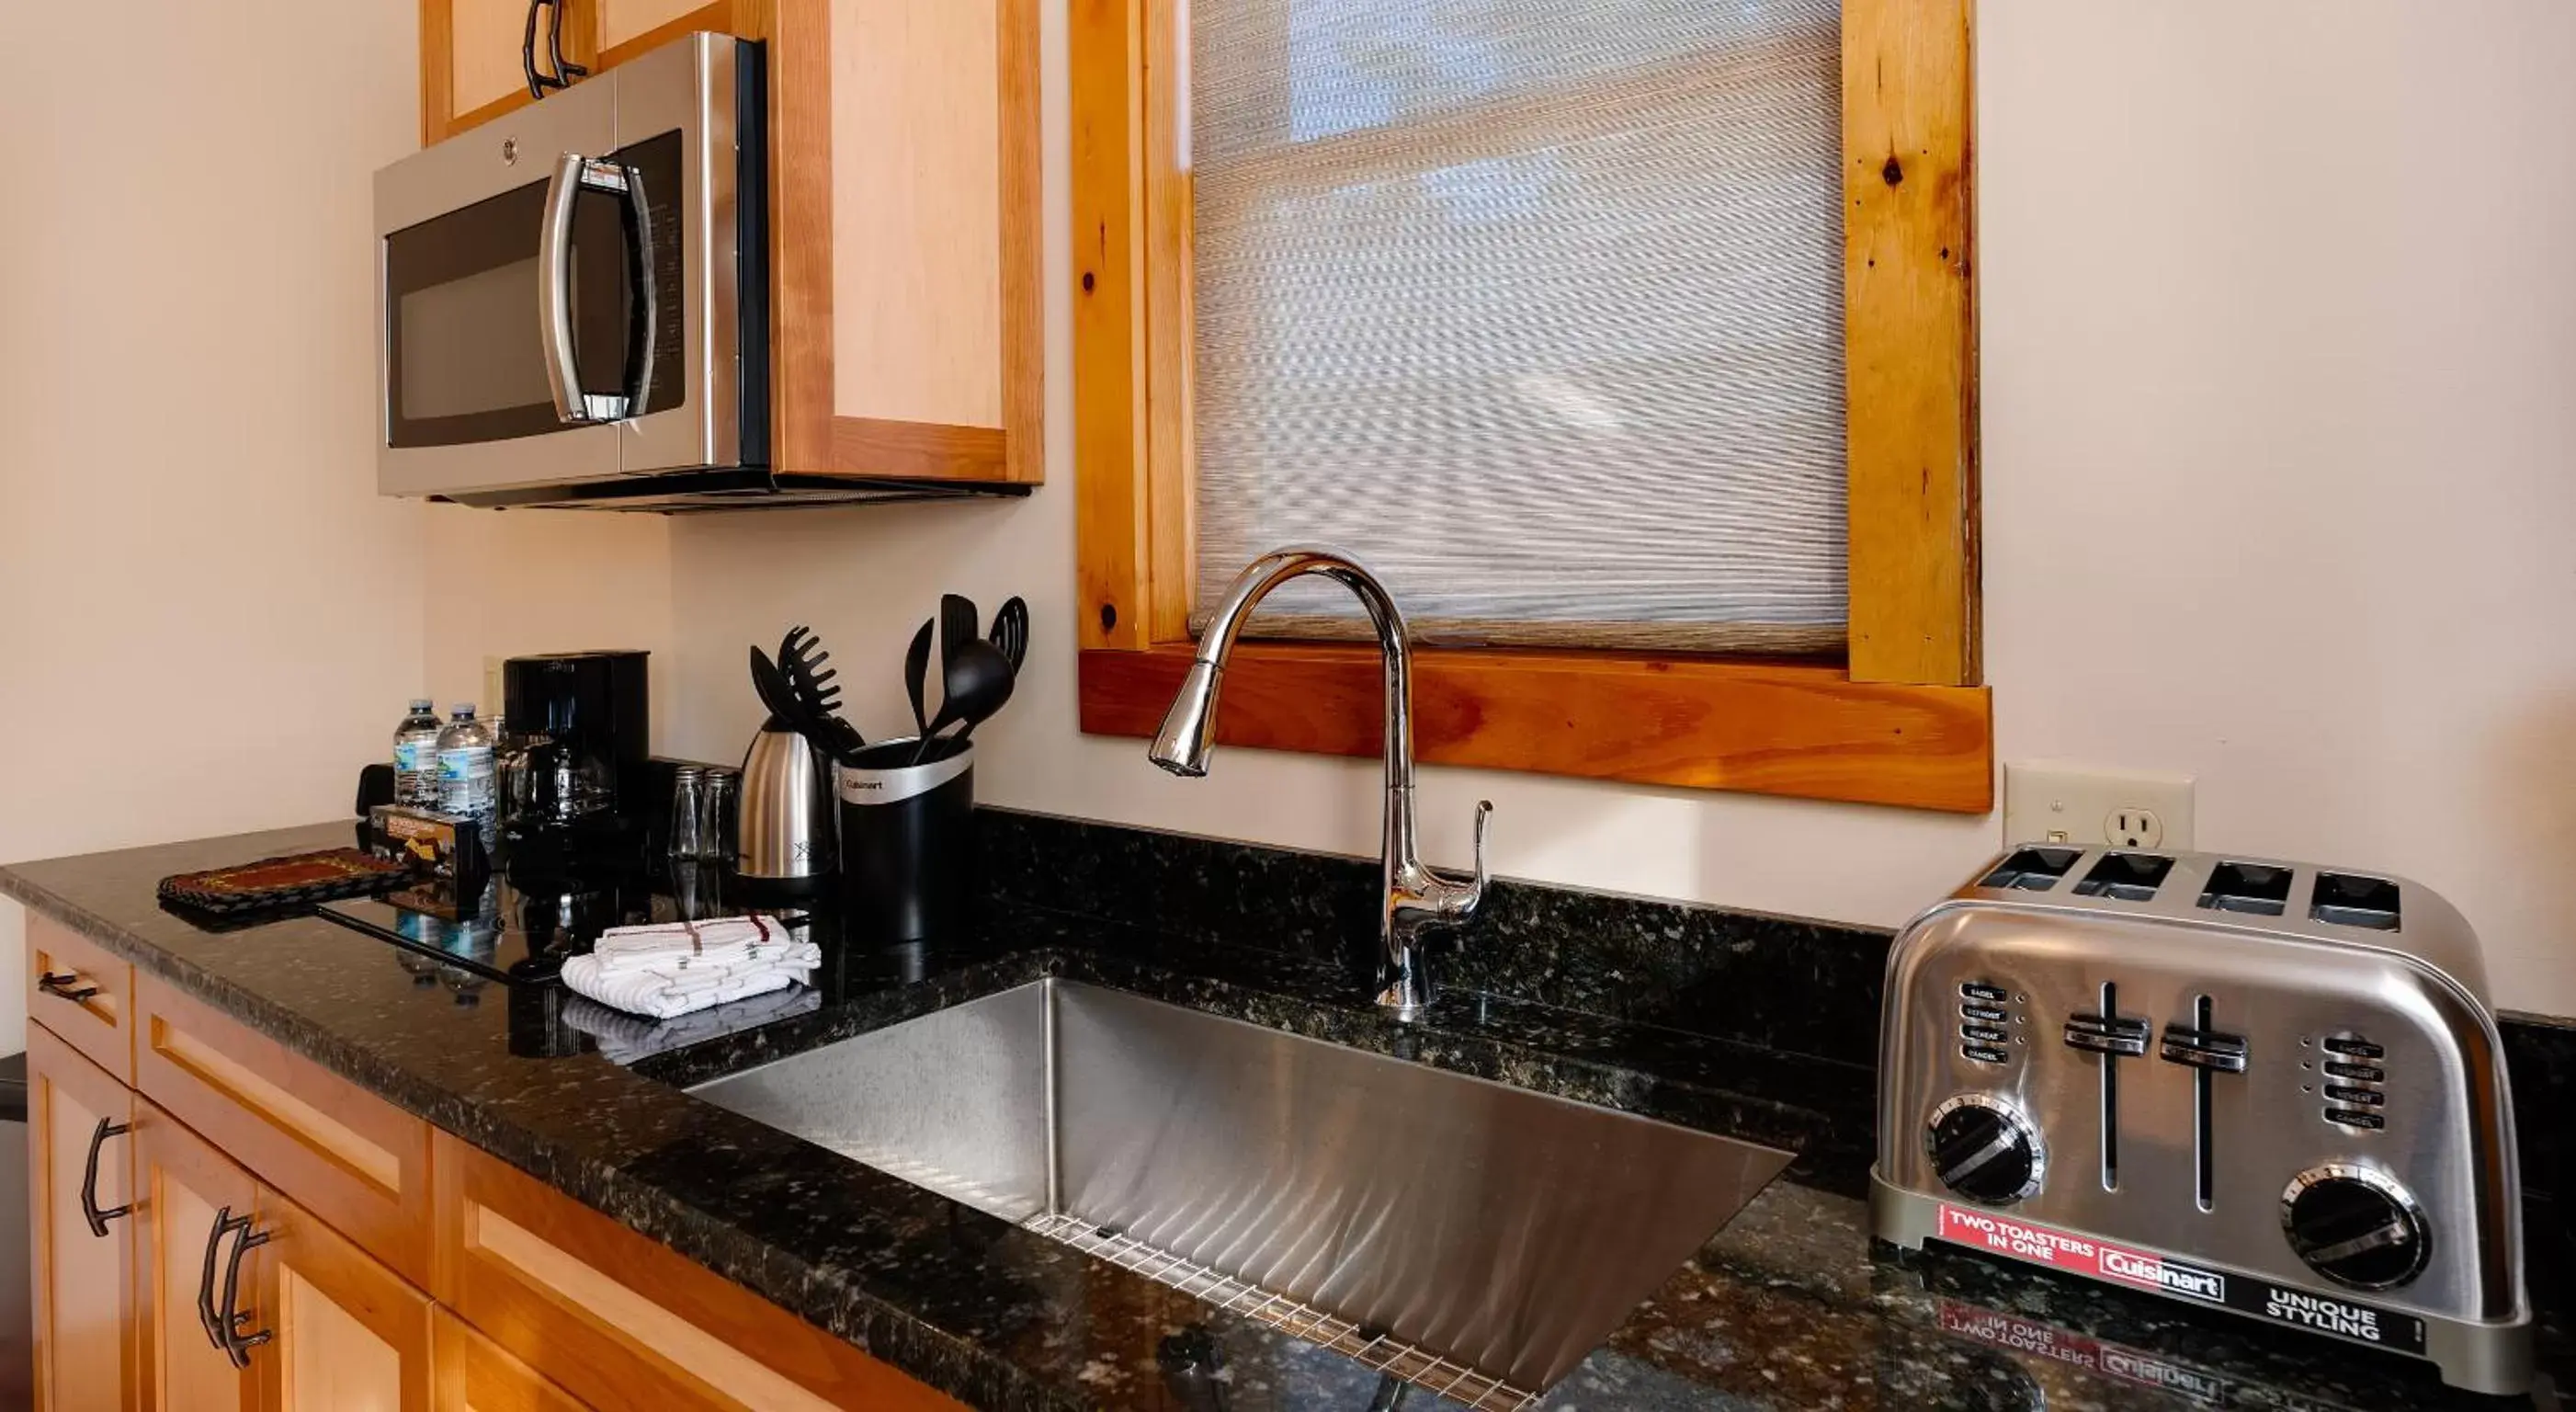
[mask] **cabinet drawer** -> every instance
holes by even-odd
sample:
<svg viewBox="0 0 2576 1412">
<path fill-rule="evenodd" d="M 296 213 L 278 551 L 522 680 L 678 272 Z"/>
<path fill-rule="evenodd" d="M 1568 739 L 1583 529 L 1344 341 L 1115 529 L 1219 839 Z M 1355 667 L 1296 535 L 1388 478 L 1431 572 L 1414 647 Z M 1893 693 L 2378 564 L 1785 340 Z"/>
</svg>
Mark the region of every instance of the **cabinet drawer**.
<svg viewBox="0 0 2576 1412">
<path fill-rule="evenodd" d="M 434 1135 L 439 1199 L 436 1299 L 579 1399 L 600 1408 L 661 1412 L 676 1404 L 769 1412 L 855 1406 L 879 1412 L 961 1412 L 957 1403 L 672 1251 L 551 1189 L 445 1133 Z"/>
<path fill-rule="evenodd" d="M 28 1014 L 123 1083 L 131 1086 L 134 1080 L 131 1026 L 134 974 L 131 965 L 55 921 L 30 912 L 26 924 Z"/>
<path fill-rule="evenodd" d="M 429 1284 L 432 1221 L 428 1125 L 147 974 L 137 979 L 135 1065 L 138 1089 L 253 1172 L 261 1180 L 322 1219 L 416 1285 Z"/>
</svg>

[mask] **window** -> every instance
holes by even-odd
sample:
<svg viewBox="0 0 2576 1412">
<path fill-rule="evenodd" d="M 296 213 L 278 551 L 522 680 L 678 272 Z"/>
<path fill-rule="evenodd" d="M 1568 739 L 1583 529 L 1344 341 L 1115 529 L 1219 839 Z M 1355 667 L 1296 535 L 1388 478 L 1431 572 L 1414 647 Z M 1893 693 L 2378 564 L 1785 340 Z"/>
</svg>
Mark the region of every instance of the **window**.
<svg viewBox="0 0 2576 1412">
<path fill-rule="evenodd" d="M 1195 509 L 1198 527 L 1195 628 L 1241 565 L 1284 543 L 1326 542 L 1352 549 L 1390 583 L 1421 642 L 1811 653 L 1844 647 L 1845 568 L 1838 11 L 1836 0 L 1737 5 L 1675 0 L 1193 0 L 1187 159 L 1192 174 Z M 1254 632 L 1365 638 L 1365 614 L 1347 591 L 1310 580 L 1265 601 Z"/>
<path fill-rule="evenodd" d="M 1965 0 L 1083 0 L 1074 10 L 1077 405 L 1086 731 L 1149 734 L 1190 654 L 1192 620 L 1245 560 L 1285 542 L 1351 545 L 1390 579 L 1420 638 L 1418 745 L 1425 760 L 1979 811 L 1991 797 L 1990 719 L 1975 649 L 1973 327 L 1968 277 Z M 1373 648 L 1247 641 L 1229 671 L 1221 729 L 1239 743 L 1360 754 L 1378 749 Z M 1261 632 L 1358 636 L 1355 605 L 1328 585 L 1273 595 Z"/>
</svg>

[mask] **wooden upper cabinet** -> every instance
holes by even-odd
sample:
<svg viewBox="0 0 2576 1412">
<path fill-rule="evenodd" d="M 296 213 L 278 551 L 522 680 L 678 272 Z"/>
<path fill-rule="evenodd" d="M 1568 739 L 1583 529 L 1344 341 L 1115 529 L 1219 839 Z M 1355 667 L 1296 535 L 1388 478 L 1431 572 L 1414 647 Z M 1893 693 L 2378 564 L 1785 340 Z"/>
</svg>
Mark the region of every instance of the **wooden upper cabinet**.
<svg viewBox="0 0 2576 1412">
<path fill-rule="evenodd" d="M 695 30 L 729 33 L 764 44 L 769 87 L 772 463 L 797 474 L 1018 486 L 1043 480 L 1043 421 L 1038 13 L 1036 0 L 563 0 L 565 56 L 599 73 Z M 520 54 L 528 14 L 524 0 L 422 0 L 422 140 L 435 143 L 529 102 Z"/>
<path fill-rule="evenodd" d="M 420 0 L 421 122 L 425 146 L 531 101 L 523 56 L 530 11 L 529 0 Z M 566 61 L 594 70 L 599 67 L 599 0 L 549 0 L 562 6 L 561 44 Z M 540 72 L 552 73 L 548 44 L 554 14 L 540 12 L 537 51 Z"/>
</svg>

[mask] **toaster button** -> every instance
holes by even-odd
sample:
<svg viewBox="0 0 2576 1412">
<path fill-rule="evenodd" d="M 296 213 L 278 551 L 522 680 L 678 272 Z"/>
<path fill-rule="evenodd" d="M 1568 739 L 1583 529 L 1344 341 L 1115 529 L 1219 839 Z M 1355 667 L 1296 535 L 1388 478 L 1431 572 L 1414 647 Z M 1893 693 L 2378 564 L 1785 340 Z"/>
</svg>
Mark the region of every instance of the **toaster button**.
<svg viewBox="0 0 2576 1412">
<path fill-rule="evenodd" d="M 2333 1061 L 2327 1061 L 2322 1066 L 2323 1072 L 2330 1077 L 2346 1079 L 2366 1083 L 2378 1083 L 2384 1081 L 2386 1076 L 2385 1070 L 2374 1066 Z"/>
<path fill-rule="evenodd" d="M 1961 1026 L 1962 1037 L 1968 1040 L 1985 1044 L 2001 1046 L 2009 1042 L 2009 1035 L 2003 1029 L 1987 1026 L 1970 1024 Z"/>
<path fill-rule="evenodd" d="M 1960 984 L 1960 992 L 1967 1000 L 1999 1005 L 2008 999 L 2008 992 L 2003 988 L 1986 982 L 1970 981 Z"/>
<path fill-rule="evenodd" d="M 1961 1005 L 1961 1014 L 1964 1019 L 1977 1022 L 2001 1024 L 2008 1018 L 2008 1011 L 2000 1007 L 1970 1003 Z"/>
<path fill-rule="evenodd" d="M 2324 1089 L 2324 1096 L 2331 1101 L 2376 1107 L 2385 1103 L 2385 1094 L 2373 1089 L 2344 1086 L 2329 1086 Z"/>
<path fill-rule="evenodd" d="M 2242 1036 L 2169 1024 L 2164 1033 L 2159 1055 L 2165 1060 L 2214 1071 L 2241 1073 L 2247 1068 L 2247 1042 Z"/>
<path fill-rule="evenodd" d="M 1961 1046 L 1961 1054 L 1968 1059 L 1982 1063 L 1998 1065 L 2008 1063 L 2011 1056 L 2007 1051 L 1974 1043 L 1966 1043 Z"/>
<path fill-rule="evenodd" d="M 2385 1118 L 2378 1113 L 2365 1111 L 2328 1107 L 2322 1114 L 2329 1121 L 2351 1128 L 2376 1131 L 2385 1128 Z"/>
<path fill-rule="evenodd" d="M 2142 1056 L 2146 1052 L 2150 1030 L 2146 1021 L 2093 1014 L 2076 1014 L 2067 1019 L 2064 1028 L 2064 1043 L 2069 1047 L 2118 1056 Z"/>
<path fill-rule="evenodd" d="M 2355 1037 L 2329 1037 L 2321 1040 L 2321 1046 L 2328 1052 L 2351 1058 L 2371 1060 L 2384 1058 L 2384 1047 Z"/>
</svg>

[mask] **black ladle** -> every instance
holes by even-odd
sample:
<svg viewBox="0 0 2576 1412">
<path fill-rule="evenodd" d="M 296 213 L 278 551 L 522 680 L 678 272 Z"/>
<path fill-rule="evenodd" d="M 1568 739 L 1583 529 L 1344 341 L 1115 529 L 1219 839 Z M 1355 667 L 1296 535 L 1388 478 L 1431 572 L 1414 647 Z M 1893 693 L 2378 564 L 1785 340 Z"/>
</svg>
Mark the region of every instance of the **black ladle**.
<svg viewBox="0 0 2576 1412">
<path fill-rule="evenodd" d="M 939 731 L 960 722 L 964 726 L 955 739 L 962 745 L 977 724 L 999 711 L 1012 695 L 1016 675 L 1006 654 L 988 642 L 970 638 L 947 649 L 944 698 L 939 711 L 916 750 L 912 764 L 919 765 L 923 761 Z"/>
</svg>

